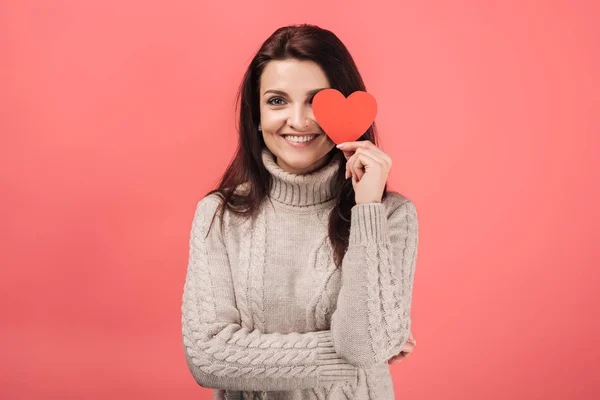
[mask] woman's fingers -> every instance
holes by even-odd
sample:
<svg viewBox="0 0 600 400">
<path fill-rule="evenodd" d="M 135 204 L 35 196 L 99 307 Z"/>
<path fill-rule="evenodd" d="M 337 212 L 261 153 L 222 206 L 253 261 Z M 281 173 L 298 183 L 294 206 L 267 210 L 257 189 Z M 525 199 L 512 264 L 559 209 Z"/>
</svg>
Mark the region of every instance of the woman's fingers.
<svg viewBox="0 0 600 400">
<path fill-rule="evenodd" d="M 387 361 L 389 362 L 387 363 L 392 364 L 399 363 L 406 358 L 406 354 L 402 352 L 401 352 Z"/>
<path fill-rule="evenodd" d="M 345 177 L 347 178 L 351 176 L 350 168 L 352 164 L 353 161 L 352 156 L 353 156 L 355 152 L 353 151 L 343 151 L 343 153 L 346 159 L 346 172 Z"/>
<path fill-rule="evenodd" d="M 385 162 L 380 155 L 371 149 L 362 148 L 358 148 L 355 152 L 344 151 L 344 155 L 352 153 L 347 159 L 346 168 L 347 172 L 345 176 L 348 178 L 351 174 L 356 178 L 352 181 L 360 181 L 365 173 L 367 166 L 380 166 Z"/>
<path fill-rule="evenodd" d="M 363 176 L 366 172 L 367 168 L 378 168 L 381 162 L 379 158 L 369 150 L 358 149 L 355 155 L 356 158 L 354 162 L 352 167 L 352 171 L 358 176 L 358 180 L 362 179 Z"/>
<path fill-rule="evenodd" d="M 403 352 L 412 352 L 415 346 L 414 345 L 414 344 L 408 341 L 403 344 L 402 349 Z"/>
<path fill-rule="evenodd" d="M 408 340 L 403 344 L 400 352 L 396 355 L 388 360 L 388 364 L 394 364 L 398 363 L 407 358 L 411 355 L 416 345 L 416 340 L 413 335 L 412 331 L 411 329 Z"/>
<path fill-rule="evenodd" d="M 360 157 L 361 155 L 358 153 L 356 153 L 352 156 L 351 156 L 348 168 L 350 173 L 351 173 L 356 181 L 356 182 L 360 181 L 360 180 L 364 174 L 364 170 L 362 168 L 363 166 L 361 162 Z"/>
<path fill-rule="evenodd" d="M 392 164 L 392 160 L 391 156 L 378 147 L 373 143 L 367 140 L 362 140 L 364 141 L 345 142 L 341 148 L 338 148 L 346 154 L 351 153 L 345 158 L 348 158 L 353 152 L 359 150 L 357 149 L 367 150 L 374 153 L 375 158 L 380 159 L 386 163 L 388 163 L 390 168 Z"/>
<path fill-rule="evenodd" d="M 388 360 L 388 364 L 392 364 L 399 363 L 402 359 L 403 358 L 399 356 L 401 355 L 397 355 Z"/>
<path fill-rule="evenodd" d="M 348 160 L 346 164 L 346 176 L 347 178 L 351 176 L 353 177 L 353 182 L 355 183 L 359 181 L 362 177 L 364 173 L 365 172 L 361 170 L 356 168 L 357 161 L 359 154 L 355 153 Z"/>
<path fill-rule="evenodd" d="M 400 352 L 389 360 L 388 361 L 389 364 L 393 364 L 398 363 L 407 358 L 411 355 L 413 351 L 416 344 L 416 341 L 412 335 L 412 332 L 411 332 L 408 340 L 403 344 L 402 349 Z"/>
<path fill-rule="evenodd" d="M 342 150 L 343 153 L 347 161 L 355 152 L 355 150 Z"/>
</svg>

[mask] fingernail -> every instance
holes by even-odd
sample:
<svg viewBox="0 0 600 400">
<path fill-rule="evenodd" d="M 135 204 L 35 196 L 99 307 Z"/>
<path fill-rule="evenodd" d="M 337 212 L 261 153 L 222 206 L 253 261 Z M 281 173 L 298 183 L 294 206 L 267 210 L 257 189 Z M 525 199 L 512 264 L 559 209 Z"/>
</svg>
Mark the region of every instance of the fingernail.
<svg viewBox="0 0 600 400">
<path fill-rule="evenodd" d="M 339 143 L 341 144 L 337 144 L 336 147 L 338 148 L 342 147 L 345 143 Z"/>
</svg>

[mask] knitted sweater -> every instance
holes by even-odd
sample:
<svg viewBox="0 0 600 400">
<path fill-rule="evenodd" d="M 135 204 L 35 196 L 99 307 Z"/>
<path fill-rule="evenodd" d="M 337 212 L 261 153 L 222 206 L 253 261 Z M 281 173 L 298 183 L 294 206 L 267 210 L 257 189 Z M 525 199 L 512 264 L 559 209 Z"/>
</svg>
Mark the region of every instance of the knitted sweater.
<svg viewBox="0 0 600 400">
<path fill-rule="evenodd" d="M 217 216 L 207 237 L 208 227 L 220 200 L 217 194 L 208 195 L 197 203 L 190 234 L 189 260 L 182 298 L 182 330 L 185 355 L 189 369 L 199 386 L 213 389 L 213 399 L 266 399 L 270 400 L 313 399 L 394 400 L 394 390 L 387 360 L 399 353 L 409 334 L 411 323 L 410 311 L 418 240 L 417 214 L 413 202 L 391 190 L 382 203 L 359 204 L 352 207 L 349 245 L 340 270 L 334 265 L 332 248 L 328 238 L 328 216 L 335 203 L 331 182 L 342 164 L 338 158 L 313 173 L 302 175 L 288 173 L 276 164 L 273 154 L 265 148 L 262 154 L 263 163 L 274 179 L 270 194 L 253 220 L 246 219 L 226 211 L 224 217 L 224 236 L 221 237 L 220 220 Z"/>
</svg>

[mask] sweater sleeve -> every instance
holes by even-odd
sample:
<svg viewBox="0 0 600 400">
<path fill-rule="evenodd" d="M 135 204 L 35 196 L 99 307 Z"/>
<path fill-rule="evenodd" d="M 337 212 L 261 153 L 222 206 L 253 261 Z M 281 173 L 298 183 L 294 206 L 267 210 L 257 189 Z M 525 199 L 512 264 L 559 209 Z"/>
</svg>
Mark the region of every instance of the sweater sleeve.
<svg viewBox="0 0 600 400">
<path fill-rule="evenodd" d="M 415 205 L 408 199 L 395 197 L 390 201 L 391 209 L 388 218 L 387 205 L 383 203 L 371 203 L 355 205 L 351 211 L 351 223 L 348 249 L 342 262 L 342 286 L 338 297 L 337 308 L 332 316 L 331 329 L 336 352 L 354 365 L 366 367 L 385 362 L 400 352 L 402 346 L 409 338 L 411 322 L 410 311 L 418 242 L 418 223 Z"/>
<path fill-rule="evenodd" d="M 196 381 L 201 387 L 235 390 L 289 390 L 310 388 L 348 381 L 355 383 L 358 378 L 358 368 L 336 354 L 330 330 L 301 333 L 264 333 L 257 329 L 251 330 L 241 324 L 240 311 L 236 308 L 235 289 L 225 244 L 221 236 L 220 220 L 217 214 L 209 233 L 208 226 L 220 200 L 210 195 L 198 202 L 192 225 L 189 245 L 189 258 L 182 300 L 182 331 L 184 351 L 188 367 Z"/>
</svg>

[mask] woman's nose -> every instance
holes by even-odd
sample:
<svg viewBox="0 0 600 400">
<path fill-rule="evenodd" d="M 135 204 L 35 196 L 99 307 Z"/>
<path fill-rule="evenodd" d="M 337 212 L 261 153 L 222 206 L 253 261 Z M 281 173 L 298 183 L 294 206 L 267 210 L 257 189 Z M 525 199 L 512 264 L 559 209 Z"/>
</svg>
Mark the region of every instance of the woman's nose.
<svg viewBox="0 0 600 400">
<path fill-rule="evenodd" d="M 298 106 L 293 109 L 292 115 L 289 117 L 288 124 L 292 127 L 298 130 L 306 129 L 310 124 L 312 114 L 312 110 L 307 107 L 303 106 Z"/>
</svg>

